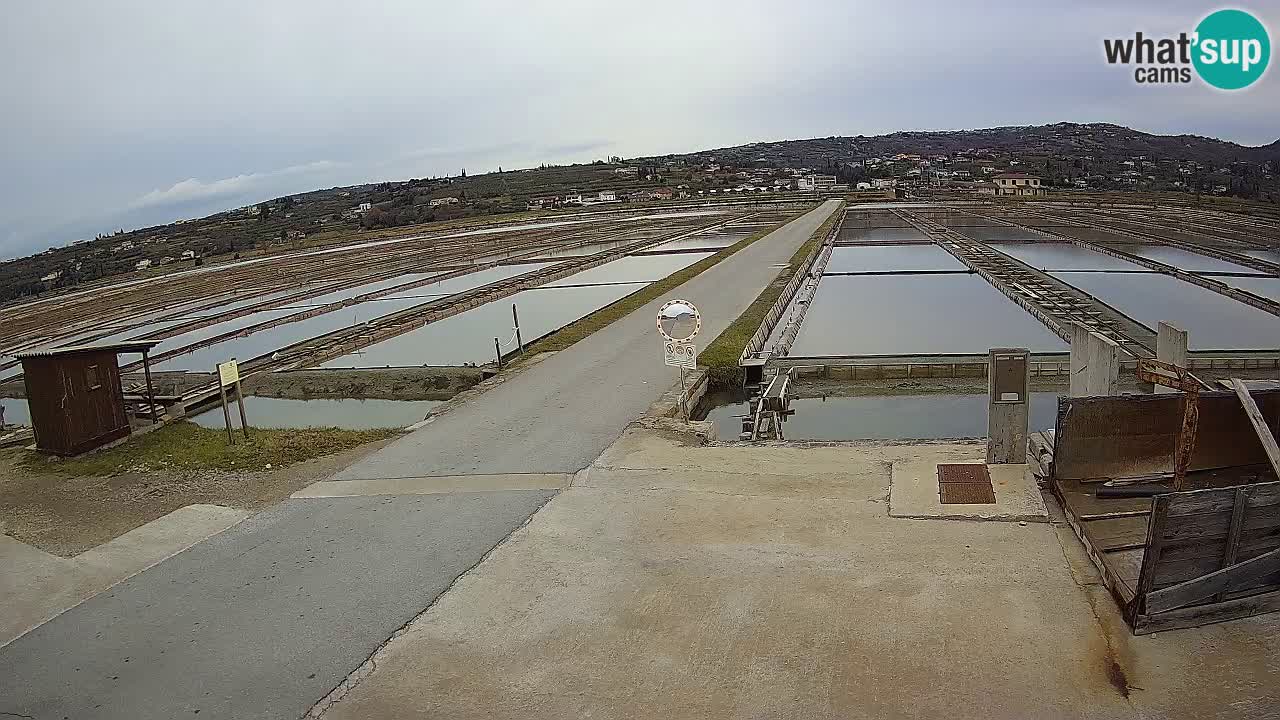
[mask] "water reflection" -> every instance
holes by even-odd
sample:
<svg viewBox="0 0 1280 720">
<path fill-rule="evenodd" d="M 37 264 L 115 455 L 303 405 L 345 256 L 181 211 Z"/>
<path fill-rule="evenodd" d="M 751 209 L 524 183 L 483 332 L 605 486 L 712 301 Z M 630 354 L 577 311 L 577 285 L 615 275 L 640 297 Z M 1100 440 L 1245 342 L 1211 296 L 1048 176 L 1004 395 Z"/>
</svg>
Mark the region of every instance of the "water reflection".
<svg viewBox="0 0 1280 720">
<path fill-rule="evenodd" d="M 932 394 L 920 395 L 801 398 L 792 400 L 791 406 L 796 412 L 783 426 L 787 439 L 829 441 L 872 439 L 921 439 L 985 437 L 988 429 L 987 408 L 988 396 L 984 394 Z M 715 407 L 705 417 L 715 423 L 717 437 L 722 440 L 737 439 L 741 430 L 741 416 L 748 411 L 745 401 Z M 1036 431 L 1055 427 L 1058 394 L 1054 392 L 1033 392 L 1030 404 L 1030 429 Z M 728 398 L 721 397 L 720 402 L 728 402 Z"/>
<path fill-rule="evenodd" d="M 965 266 L 947 251 L 934 244 L 908 245 L 842 246 L 833 248 L 831 257 L 826 268 L 826 272 L 875 272 L 941 270 L 965 271 Z"/>
<path fill-rule="evenodd" d="M 792 356 L 984 353 L 993 347 L 1026 347 L 1034 351 L 1064 351 L 1067 345 L 1027 313 L 980 278 L 969 274 L 936 275 L 834 276 L 824 277 L 791 350 Z"/>
<path fill-rule="evenodd" d="M 1081 289 L 1153 329 L 1163 320 L 1189 331 L 1189 346 L 1193 349 L 1275 349 L 1280 346 L 1280 318 L 1196 285 L 1161 274 L 1052 273 L 1055 277 Z M 1233 284 L 1249 278 L 1229 278 Z"/>
<path fill-rule="evenodd" d="M 1037 269 L 1055 271 L 1068 271 L 1072 270 L 1091 271 L 1112 270 L 1147 271 L 1144 267 L 1122 259 L 1116 258 L 1070 243 L 991 243 L 990 247 L 1013 257 Z"/>
</svg>

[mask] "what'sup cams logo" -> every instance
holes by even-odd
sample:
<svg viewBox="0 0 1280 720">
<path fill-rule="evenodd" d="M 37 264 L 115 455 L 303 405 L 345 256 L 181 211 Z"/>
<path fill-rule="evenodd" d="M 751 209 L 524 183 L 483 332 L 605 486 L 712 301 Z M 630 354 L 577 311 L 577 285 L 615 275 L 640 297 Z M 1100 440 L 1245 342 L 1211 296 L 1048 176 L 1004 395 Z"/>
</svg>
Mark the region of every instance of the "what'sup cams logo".
<svg viewBox="0 0 1280 720">
<path fill-rule="evenodd" d="M 1113 65 L 1135 65 L 1134 80 L 1141 84 L 1184 84 L 1192 82 L 1192 69 L 1208 85 L 1223 90 L 1238 90 L 1252 85 L 1264 74 L 1270 59 L 1270 40 L 1266 27 L 1250 13 L 1235 9 L 1222 9 L 1203 17 L 1192 33 L 1181 32 L 1177 37 L 1151 38 L 1138 31 L 1133 38 L 1104 39 L 1104 49 L 1107 62 Z"/>
</svg>

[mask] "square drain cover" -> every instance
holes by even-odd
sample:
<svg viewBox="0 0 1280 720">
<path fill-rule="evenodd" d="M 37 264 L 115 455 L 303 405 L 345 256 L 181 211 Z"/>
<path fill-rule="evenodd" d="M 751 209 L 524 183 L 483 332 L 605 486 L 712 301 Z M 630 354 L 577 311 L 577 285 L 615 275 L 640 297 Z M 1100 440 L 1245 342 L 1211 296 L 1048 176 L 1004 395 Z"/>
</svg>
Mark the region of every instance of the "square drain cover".
<svg viewBox="0 0 1280 720">
<path fill-rule="evenodd" d="M 939 495 L 941 504 L 995 504 L 995 498 L 988 468 L 985 464 L 938 464 Z"/>
</svg>

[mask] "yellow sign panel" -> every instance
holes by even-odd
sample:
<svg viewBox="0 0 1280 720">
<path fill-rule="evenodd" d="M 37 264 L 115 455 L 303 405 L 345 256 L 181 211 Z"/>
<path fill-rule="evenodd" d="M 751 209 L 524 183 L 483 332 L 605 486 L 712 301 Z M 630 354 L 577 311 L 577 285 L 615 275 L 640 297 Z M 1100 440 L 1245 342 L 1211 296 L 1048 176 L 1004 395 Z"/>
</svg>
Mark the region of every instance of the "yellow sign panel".
<svg viewBox="0 0 1280 720">
<path fill-rule="evenodd" d="M 236 360 L 231 360 L 217 365 L 221 385 L 225 387 L 233 385 L 239 380 L 238 366 Z"/>
</svg>

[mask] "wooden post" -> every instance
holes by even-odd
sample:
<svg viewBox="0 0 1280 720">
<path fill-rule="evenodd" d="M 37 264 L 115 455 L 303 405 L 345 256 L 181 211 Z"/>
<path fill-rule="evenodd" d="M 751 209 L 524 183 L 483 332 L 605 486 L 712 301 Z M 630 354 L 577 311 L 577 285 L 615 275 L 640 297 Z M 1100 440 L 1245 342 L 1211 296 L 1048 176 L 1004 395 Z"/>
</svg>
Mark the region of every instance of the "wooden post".
<svg viewBox="0 0 1280 720">
<path fill-rule="evenodd" d="M 520 353 L 523 354 L 524 348 L 516 304 L 514 302 L 512 305 L 513 320 L 517 344 Z"/>
<path fill-rule="evenodd" d="M 680 405 L 682 412 L 683 418 L 687 423 L 689 419 L 689 413 L 687 405 L 685 378 L 685 370 L 682 365 L 679 369 L 681 385 Z"/>
<path fill-rule="evenodd" d="M 246 414 L 242 390 L 241 381 L 237 378 L 234 385 L 237 400 L 239 408 L 240 419 L 244 438 L 248 441 L 249 435 Z"/>
<path fill-rule="evenodd" d="M 1184 368 L 1188 367 L 1188 333 L 1174 326 L 1164 322 L 1160 322 L 1158 327 L 1156 359 Z M 1178 390 L 1156 384 L 1155 393 L 1172 393 Z"/>
<path fill-rule="evenodd" d="M 226 386 L 222 384 L 221 379 L 219 380 L 221 403 L 224 414 L 225 424 L 229 445 L 234 445 L 234 438 L 228 404 L 228 399 L 226 390 Z"/>
<path fill-rule="evenodd" d="M 158 423 L 158 415 L 156 410 L 152 379 L 149 364 L 148 351 L 144 349 L 142 355 L 144 366 L 144 372 L 147 390 L 147 399 L 151 414 L 153 425 Z"/>
<path fill-rule="evenodd" d="M 1199 393 L 1198 389 L 1189 389 L 1184 392 L 1183 403 L 1183 419 L 1180 432 L 1175 449 L 1175 460 L 1173 488 L 1176 491 L 1184 491 L 1186 484 L 1186 475 L 1195 446 L 1198 432 L 1198 405 Z"/>
<path fill-rule="evenodd" d="M 502 366 L 502 355 L 501 351 L 499 338 L 495 337 L 494 339 L 496 359 L 497 367 L 500 369 Z"/>
</svg>

